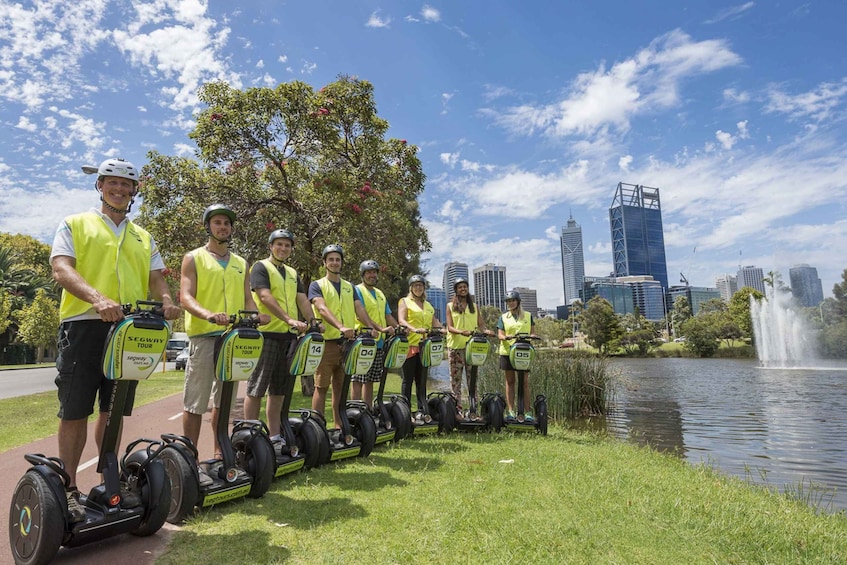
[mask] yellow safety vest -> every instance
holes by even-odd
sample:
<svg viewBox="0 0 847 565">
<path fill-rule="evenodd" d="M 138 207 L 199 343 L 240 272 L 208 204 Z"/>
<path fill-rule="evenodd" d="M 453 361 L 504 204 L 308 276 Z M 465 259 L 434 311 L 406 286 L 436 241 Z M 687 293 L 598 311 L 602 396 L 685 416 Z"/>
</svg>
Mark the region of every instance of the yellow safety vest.
<svg viewBox="0 0 847 565">
<path fill-rule="evenodd" d="M 341 295 L 340 297 L 332 282 L 328 278 L 324 277 L 316 281 L 321 289 L 322 295 L 327 307 L 343 327 L 351 328 L 355 328 L 356 320 L 354 301 L 354 293 L 352 284 L 345 280 L 341 279 Z M 325 331 L 323 335 L 325 339 L 330 340 L 338 339 L 342 337 L 340 330 L 327 322 L 324 326 Z M 317 308 L 313 304 L 313 310 L 315 317 L 323 321 Z"/>
<path fill-rule="evenodd" d="M 478 305 L 474 304 L 474 311 L 472 314 L 467 306 L 462 313 L 454 312 L 452 301 L 446 305 L 448 310 L 452 315 L 453 327 L 460 330 L 465 330 L 472 331 L 478 328 L 478 316 L 479 314 Z M 447 333 L 447 345 L 448 349 L 464 349 L 470 337 L 452 333 Z"/>
<path fill-rule="evenodd" d="M 434 308 L 428 301 L 424 301 L 423 308 L 419 307 L 415 301 L 407 297 L 400 299 L 405 302 L 407 309 L 407 322 L 416 328 L 425 328 L 428 330 L 432 328 L 432 321 L 435 312 Z M 422 338 L 422 334 L 410 333 L 407 335 L 410 346 L 418 346 Z"/>
<path fill-rule="evenodd" d="M 516 319 L 509 311 L 501 316 L 503 323 L 505 335 L 515 335 L 519 333 L 531 333 L 531 314 L 523 310 L 521 319 Z M 514 342 L 514 339 L 501 341 L 498 350 L 500 355 L 509 355 L 509 349 Z"/>
<path fill-rule="evenodd" d="M 104 296 L 120 304 L 134 304 L 139 300 L 146 300 L 148 296 L 151 260 L 152 238 L 148 232 L 131 222 L 126 222 L 120 234 L 116 235 L 103 218 L 94 212 L 85 212 L 67 217 L 65 221 L 71 232 L 76 256 L 75 268 L 85 281 Z M 91 304 L 63 290 L 60 303 L 60 319 L 64 320 L 85 314 L 97 314 Z"/>
<path fill-rule="evenodd" d="M 385 311 L 386 313 L 387 300 L 383 292 L 377 288 L 373 288 L 374 294 L 368 289 L 364 283 L 360 283 L 357 287 L 362 295 L 363 305 L 371 320 L 383 327 L 387 325 Z M 356 328 L 358 330 L 365 326 L 357 319 Z M 377 339 L 378 343 L 385 337 L 381 332 Z"/>
<path fill-rule="evenodd" d="M 190 252 L 194 260 L 196 273 L 196 300 L 205 308 L 215 313 L 222 312 L 232 315 L 245 308 L 245 298 L 244 287 L 247 274 L 247 263 L 243 258 L 232 252 L 225 268 L 202 246 Z M 208 335 L 220 335 L 223 331 L 223 327 L 203 319 L 197 318 L 186 310 L 185 315 L 185 328 L 189 337 Z"/>
<path fill-rule="evenodd" d="M 298 319 L 299 313 L 296 300 L 297 296 L 297 274 L 295 270 L 287 265 L 282 265 L 286 273 L 285 279 L 271 260 L 265 259 L 258 262 L 263 264 L 268 274 L 271 294 L 285 312 L 294 319 Z M 269 324 L 262 326 L 262 333 L 289 333 L 291 329 L 289 325 L 274 314 L 261 302 L 258 294 L 255 290 L 251 293 L 259 311 L 270 316 L 272 320 Z"/>
</svg>

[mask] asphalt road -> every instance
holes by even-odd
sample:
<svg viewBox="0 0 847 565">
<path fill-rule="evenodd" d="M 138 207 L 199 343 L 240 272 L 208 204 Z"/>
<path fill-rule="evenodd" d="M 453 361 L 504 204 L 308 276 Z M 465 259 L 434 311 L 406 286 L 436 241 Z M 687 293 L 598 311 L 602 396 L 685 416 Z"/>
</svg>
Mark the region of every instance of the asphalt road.
<svg viewBox="0 0 847 565">
<path fill-rule="evenodd" d="M 43 392 L 56 390 L 54 380 L 57 374 L 54 366 L 41 368 L 0 370 L 0 399 L 13 398 Z M 164 370 L 174 370 L 174 362 L 167 362 Z"/>
</svg>

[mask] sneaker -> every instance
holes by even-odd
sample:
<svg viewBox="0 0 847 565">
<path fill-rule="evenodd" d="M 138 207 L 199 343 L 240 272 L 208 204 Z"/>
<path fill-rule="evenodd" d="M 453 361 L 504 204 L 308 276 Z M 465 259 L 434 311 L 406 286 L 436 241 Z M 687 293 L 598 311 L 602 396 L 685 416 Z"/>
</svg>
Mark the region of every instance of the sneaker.
<svg viewBox="0 0 847 565">
<path fill-rule="evenodd" d="M 124 508 L 136 508 L 142 505 L 140 493 L 135 490 L 130 488 L 126 483 L 122 483 L 120 488 L 121 502 L 121 506 Z"/>
<path fill-rule="evenodd" d="M 524 419 L 525 421 L 530 423 L 534 422 L 534 418 L 532 414 L 532 412 L 528 411 L 524 413 Z"/>
<path fill-rule="evenodd" d="M 215 483 L 211 476 L 206 473 L 203 468 L 198 465 L 197 469 L 199 476 L 199 487 L 206 487 L 210 486 Z"/>
<path fill-rule="evenodd" d="M 70 521 L 73 523 L 85 521 L 86 515 L 85 510 L 79 501 L 80 493 L 78 489 L 73 488 L 66 491 L 67 505 L 71 517 Z"/>
<path fill-rule="evenodd" d="M 512 410 L 507 410 L 505 413 L 505 419 L 508 420 L 515 420 L 515 412 Z"/>
<path fill-rule="evenodd" d="M 276 457 L 280 457 L 283 455 L 283 451 L 286 446 L 286 442 L 282 438 L 278 438 L 271 441 L 274 451 Z"/>
</svg>

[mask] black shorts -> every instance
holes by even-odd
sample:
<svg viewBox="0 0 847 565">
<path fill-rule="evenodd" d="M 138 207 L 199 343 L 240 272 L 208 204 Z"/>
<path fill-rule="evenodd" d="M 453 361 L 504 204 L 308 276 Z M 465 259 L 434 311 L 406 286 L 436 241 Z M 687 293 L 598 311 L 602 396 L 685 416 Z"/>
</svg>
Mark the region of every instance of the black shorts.
<svg viewBox="0 0 847 565">
<path fill-rule="evenodd" d="M 63 420 L 75 420 L 87 418 L 94 412 L 94 403 L 99 394 L 99 412 L 107 412 L 111 411 L 111 399 L 115 382 L 105 378 L 102 368 L 102 360 L 108 334 L 113 324 L 97 320 L 79 320 L 60 324 L 58 336 L 58 354 L 56 364 L 58 375 L 55 380 L 58 390 L 58 396 L 60 407 L 57 416 Z M 124 416 L 131 415 L 134 402 L 137 381 L 132 381 L 127 396 Z"/>
<path fill-rule="evenodd" d="M 511 371 L 515 371 L 511 363 L 510 359 L 508 355 L 499 355 L 499 368 L 502 370 Z M 529 370 L 524 372 L 529 373 Z"/>
</svg>

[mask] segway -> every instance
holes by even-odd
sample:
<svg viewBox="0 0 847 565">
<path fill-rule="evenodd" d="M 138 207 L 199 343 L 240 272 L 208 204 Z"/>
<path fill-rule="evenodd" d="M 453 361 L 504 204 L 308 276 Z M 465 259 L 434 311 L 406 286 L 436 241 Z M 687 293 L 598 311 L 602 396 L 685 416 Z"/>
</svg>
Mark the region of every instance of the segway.
<svg viewBox="0 0 847 565">
<path fill-rule="evenodd" d="M 463 431 L 480 431 L 486 429 L 492 429 L 499 432 L 502 428 L 504 423 L 504 413 L 499 394 L 495 393 L 487 393 L 483 395 L 481 401 L 478 398 L 477 385 L 479 367 L 485 363 L 490 351 L 490 343 L 484 332 L 475 329 L 465 347 L 465 359 L 468 370 L 468 398 L 469 408 L 461 413 L 462 419 L 456 420 L 456 428 Z M 456 398 L 451 396 L 455 402 Z"/>
<path fill-rule="evenodd" d="M 222 458 L 204 461 L 199 464 L 213 481 L 210 485 L 201 487 L 197 465 L 198 450 L 187 437 L 168 434 L 162 436 L 165 446 L 160 453 L 173 488 L 167 520 L 172 523 L 180 523 L 197 507 L 206 507 L 243 497 L 260 498 L 268 491 L 274 475 L 274 452 L 266 425 L 259 420 L 235 420 L 231 436 L 229 432 L 229 418 L 233 395 L 237 392 L 238 381 L 248 380 L 256 367 L 262 350 L 263 338 L 258 329 L 258 312 L 240 311 L 231 317 L 229 327 L 215 344 L 215 378 L 222 383 L 221 402 L 215 434 L 221 449 Z"/>
<path fill-rule="evenodd" d="M 537 395 L 533 406 L 536 415 L 534 421 L 526 420 L 525 413 L 528 400 L 524 398 L 524 384 L 528 372 L 534 360 L 536 352 L 529 340 L 539 340 L 541 338 L 525 333 L 520 333 L 514 336 L 515 341 L 510 348 L 509 353 L 510 362 L 516 373 L 516 384 L 517 388 L 516 397 L 517 408 L 515 418 L 505 418 L 505 428 L 510 431 L 538 431 L 543 435 L 547 435 L 548 419 L 546 397 L 541 394 Z M 505 406 L 504 400 L 500 406 Z M 508 335 L 506 339 L 512 339 Z"/>
<path fill-rule="evenodd" d="M 436 391 L 426 394 L 426 386 L 429 368 L 439 366 L 444 357 L 445 351 L 441 328 L 428 330 L 426 337 L 420 343 L 421 362 L 423 369 L 415 385 L 418 409 L 412 417 L 413 435 L 440 433 L 445 434 L 451 432 L 455 425 L 456 408 L 451 392 Z"/>
<path fill-rule="evenodd" d="M 130 443 L 119 462 L 117 452 L 123 415 L 131 385 L 135 382 L 146 379 L 153 373 L 163 357 L 170 332 L 168 324 L 161 315 L 161 302 L 138 301 L 134 312 L 130 304 L 123 307 L 125 318 L 114 324 L 109 332 L 103 358 L 103 371 L 106 378 L 115 381 L 97 468 L 105 481 L 78 500 L 85 511 L 85 519 L 74 523 L 67 506 L 66 489 L 71 481 L 61 458 L 35 454 L 25 454 L 25 459 L 33 465 L 19 481 L 12 496 L 9 525 L 10 545 L 16 564 L 48 564 L 56 555 L 60 546 L 75 547 L 125 533 L 147 536 L 157 532 L 166 521 L 171 490 L 161 458 L 162 442 L 143 438 Z M 122 497 L 122 488 L 138 495 L 141 505 L 128 509 Z"/>
<path fill-rule="evenodd" d="M 407 338 L 407 329 L 403 326 L 397 326 L 394 335 L 387 339 L 384 345 L 385 351 L 384 364 L 376 397 L 371 412 L 375 421 L 377 433 L 376 445 L 391 441 L 398 441 L 410 434 L 412 430 L 411 413 L 408 400 L 401 395 L 392 394 L 389 400 L 384 400 L 385 385 L 389 371 L 400 369 L 405 361 L 410 347 Z"/>
<path fill-rule="evenodd" d="M 313 375 L 322 359 L 325 343 L 319 328 L 320 322 L 314 319 L 307 331 L 299 337 L 291 359 L 289 380 L 284 384 L 284 398 L 281 410 L 281 428 L 280 432 L 283 442 L 281 453 L 276 456 L 277 467 L 276 476 L 302 468 L 309 469 L 316 467 L 329 458 L 329 439 L 325 425 L 312 416 L 312 411 L 307 409 L 290 410 L 291 400 L 293 394 L 296 378 Z M 297 460 L 302 462 L 298 467 Z"/>
</svg>

